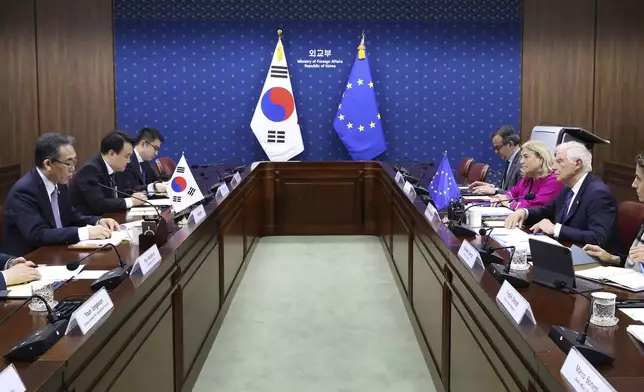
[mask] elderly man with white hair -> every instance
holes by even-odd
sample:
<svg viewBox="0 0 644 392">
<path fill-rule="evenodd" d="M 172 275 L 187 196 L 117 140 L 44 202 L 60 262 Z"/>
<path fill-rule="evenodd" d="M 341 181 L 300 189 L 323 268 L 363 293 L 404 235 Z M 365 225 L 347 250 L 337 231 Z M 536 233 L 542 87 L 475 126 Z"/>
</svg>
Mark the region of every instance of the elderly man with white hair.
<svg viewBox="0 0 644 392">
<path fill-rule="evenodd" d="M 537 233 L 542 232 L 563 241 L 568 241 L 579 244 L 594 244 L 615 252 L 618 248 L 617 229 L 617 203 L 612 193 L 602 180 L 591 173 L 592 167 L 592 155 L 583 144 L 576 142 L 565 142 L 556 147 L 555 172 L 558 180 L 566 186 L 553 201 L 542 207 L 517 210 L 505 220 L 506 228 L 521 227 L 524 223 L 533 232 Z"/>
</svg>

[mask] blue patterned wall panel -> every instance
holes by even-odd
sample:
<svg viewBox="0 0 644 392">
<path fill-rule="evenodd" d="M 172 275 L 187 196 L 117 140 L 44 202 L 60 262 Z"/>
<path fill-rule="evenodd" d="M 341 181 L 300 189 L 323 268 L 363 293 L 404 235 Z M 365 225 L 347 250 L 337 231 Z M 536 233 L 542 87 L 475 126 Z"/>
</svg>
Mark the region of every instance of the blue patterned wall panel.
<svg viewBox="0 0 644 392">
<path fill-rule="evenodd" d="M 491 148 L 489 133 L 504 123 L 518 127 L 520 102 L 521 50 L 521 0 L 419 1 L 414 0 L 339 2 L 295 1 L 222 1 L 116 0 L 115 40 L 117 127 L 132 133 L 145 125 L 160 128 L 168 138 L 161 154 L 177 158 L 184 150 L 190 163 L 208 162 L 231 156 L 241 156 L 246 162 L 266 159 L 251 130 L 250 121 L 262 88 L 276 41 L 276 29 L 284 29 L 284 41 L 305 148 L 301 160 L 346 160 L 350 157 L 331 126 L 354 58 L 362 29 L 366 32 L 366 43 L 388 147 L 381 160 L 393 160 L 406 156 L 418 159 L 438 161 L 443 151 L 447 151 L 453 166 L 464 156 L 473 156 L 476 160 L 500 164 Z M 318 59 L 310 56 L 310 50 L 331 50 L 331 55 L 321 58 L 343 61 L 335 68 L 307 69 L 297 60 Z M 272 22 L 284 14 L 287 7 L 289 21 Z"/>
</svg>

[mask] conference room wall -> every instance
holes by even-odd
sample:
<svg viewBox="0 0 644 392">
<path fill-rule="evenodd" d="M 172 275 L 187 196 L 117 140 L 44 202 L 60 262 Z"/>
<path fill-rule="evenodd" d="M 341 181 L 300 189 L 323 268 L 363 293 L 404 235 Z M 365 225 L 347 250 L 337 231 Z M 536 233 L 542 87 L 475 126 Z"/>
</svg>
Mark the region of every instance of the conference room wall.
<svg viewBox="0 0 644 392">
<path fill-rule="evenodd" d="M 330 3 L 324 7 L 301 1 L 272 2 L 270 8 L 242 0 L 233 4 L 210 3 L 116 0 L 115 40 L 117 125 L 131 133 L 144 126 L 156 126 L 169 136 L 163 152 L 177 159 L 183 151 L 190 163 L 208 162 L 234 155 L 249 161 L 267 159 L 250 128 L 250 122 L 263 86 L 277 38 L 276 29 L 284 29 L 284 42 L 304 144 L 304 153 L 297 158 L 304 160 L 343 160 L 351 158 L 331 126 L 356 54 L 361 30 L 366 31 L 366 44 L 388 148 L 379 159 L 394 160 L 405 156 L 438 162 L 446 150 L 454 167 L 464 155 L 500 166 L 490 146 L 489 134 L 500 125 L 508 123 L 518 128 L 519 118 L 521 28 L 520 0 L 487 0 L 475 5 L 470 2 L 427 1 L 412 16 L 405 7 L 410 1 L 371 1 L 370 6 L 380 10 L 381 15 L 363 16 L 363 2 Z M 297 61 L 317 58 L 308 56 L 310 50 L 332 51 L 322 58 L 344 62 L 331 69 L 307 69 Z M 272 22 L 281 13 L 271 6 L 288 8 L 288 22 Z M 356 15 L 357 21 L 348 21 L 346 15 Z"/>
</svg>

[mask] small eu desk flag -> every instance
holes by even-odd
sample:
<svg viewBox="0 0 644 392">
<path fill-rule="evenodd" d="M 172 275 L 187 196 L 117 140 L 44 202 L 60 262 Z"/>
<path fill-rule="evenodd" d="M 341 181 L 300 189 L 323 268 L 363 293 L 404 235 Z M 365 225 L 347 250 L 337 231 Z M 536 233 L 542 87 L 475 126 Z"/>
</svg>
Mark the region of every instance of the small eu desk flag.
<svg viewBox="0 0 644 392">
<path fill-rule="evenodd" d="M 333 125 L 338 135 L 348 150 L 353 160 L 371 160 L 386 150 L 386 144 L 382 127 L 380 114 L 378 110 L 374 85 L 371 75 L 368 58 L 365 54 L 364 35 L 358 48 L 358 52 L 342 97 Z"/>
<path fill-rule="evenodd" d="M 440 211 L 449 205 L 451 200 L 456 199 L 460 197 L 460 193 L 446 154 L 444 156 L 430 184 L 429 189 L 430 195 L 435 203 L 436 209 Z"/>
</svg>

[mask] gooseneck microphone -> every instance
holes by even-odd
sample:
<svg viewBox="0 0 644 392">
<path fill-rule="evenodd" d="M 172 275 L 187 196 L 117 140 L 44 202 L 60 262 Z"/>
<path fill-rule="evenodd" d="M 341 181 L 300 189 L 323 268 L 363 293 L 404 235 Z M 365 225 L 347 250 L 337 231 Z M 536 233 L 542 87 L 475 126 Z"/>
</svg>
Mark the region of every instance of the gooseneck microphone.
<svg viewBox="0 0 644 392">
<path fill-rule="evenodd" d="M 555 288 L 563 291 L 566 290 L 582 296 L 590 302 L 590 307 L 588 317 L 583 332 L 579 333 L 572 329 L 557 325 L 550 326 L 549 337 L 566 355 L 573 346 L 593 365 L 599 365 L 611 363 L 615 360 L 610 354 L 591 339 L 587 337 L 587 334 L 592 314 L 592 302 L 590 298 L 584 294 L 569 286 L 563 281 L 554 281 Z"/>
<path fill-rule="evenodd" d="M 492 248 L 494 250 L 511 249 L 512 251 L 506 265 L 499 263 L 490 263 L 486 268 L 489 273 L 501 284 L 505 281 L 508 281 L 514 288 L 525 288 L 529 286 L 530 282 L 522 276 L 511 272 L 511 265 L 514 254 L 516 250 L 515 246 L 506 246 L 508 247 Z"/>
<path fill-rule="evenodd" d="M 139 198 L 125 192 L 119 190 L 115 187 L 111 187 L 100 183 L 95 179 L 91 178 L 86 182 L 91 186 L 98 186 L 111 190 L 127 197 L 129 197 L 143 202 L 150 205 L 151 206 L 155 209 L 160 219 L 163 219 L 160 212 L 159 208 L 145 199 Z"/>
<path fill-rule="evenodd" d="M 107 248 L 110 247 L 114 250 L 117 256 L 119 266 L 105 273 L 95 280 L 90 286 L 93 291 L 97 291 L 104 287 L 108 290 L 112 290 L 128 277 L 132 266 L 125 263 L 122 258 L 116 246 L 111 243 L 107 243 L 94 250 L 82 258 L 76 261 L 69 261 L 66 266 L 68 270 L 73 271 L 77 269 L 81 264 L 81 262 L 85 261 L 94 254 Z"/>
<path fill-rule="evenodd" d="M 34 360 L 43 354 L 63 337 L 68 324 L 69 320 L 65 319 L 60 320 L 53 311 L 45 299 L 38 295 L 32 295 L 15 310 L 17 310 L 33 299 L 38 299 L 43 302 L 46 308 L 49 324 L 31 333 L 25 337 L 8 351 L 3 357 L 10 361 L 30 361 Z"/>
<path fill-rule="evenodd" d="M 530 201 L 535 199 L 536 195 L 533 193 L 527 193 L 527 194 L 521 197 L 514 198 L 505 200 L 502 202 L 511 202 L 521 200 L 525 200 Z M 464 213 L 466 212 L 473 207 L 490 205 L 491 204 L 490 200 L 485 202 L 471 203 L 471 204 L 467 206 L 463 212 Z"/>
<path fill-rule="evenodd" d="M 82 262 L 86 260 L 93 255 L 109 247 L 113 248 L 118 258 L 119 266 L 124 266 L 125 264 L 118 251 L 116 246 L 111 243 L 107 243 L 92 251 L 88 254 L 78 260 L 69 261 L 66 266 L 67 270 L 73 271 L 77 269 L 81 264 Z"/>
</svg>

